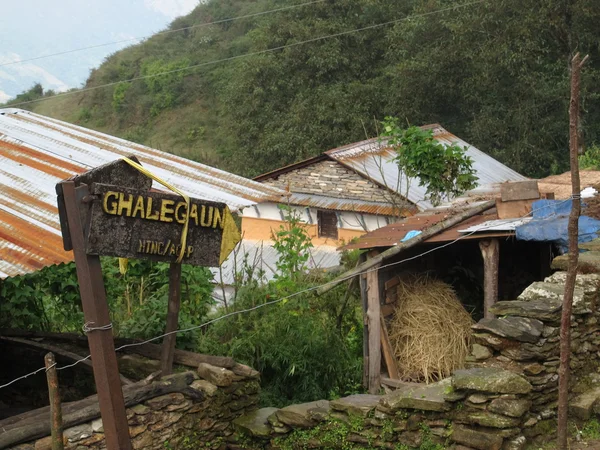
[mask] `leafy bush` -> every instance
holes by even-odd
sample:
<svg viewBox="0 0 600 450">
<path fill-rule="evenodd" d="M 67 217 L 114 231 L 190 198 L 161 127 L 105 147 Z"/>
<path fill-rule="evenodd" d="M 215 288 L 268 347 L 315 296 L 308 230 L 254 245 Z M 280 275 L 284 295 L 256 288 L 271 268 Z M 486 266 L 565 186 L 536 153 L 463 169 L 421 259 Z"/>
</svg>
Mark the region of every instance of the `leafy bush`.
<svg viewBox="0 0 600 450">
<path fill-rule="evenodd" d="M 581 170 L 600 170 L 600 146 L 594 145 L 586 149 L 585 153 L 579 156 L 579 165 Z"/>
<path fill-rule="evenodd" d="M 112 104 L 114 111 L 119 112 L 122 110 L 122 106 L 125 100 L 125 96 L 128 90 L 131 85 L 130 83 L 119 83 L 114 87 L 113 95 Z"/>
<path fill-rule="evenodd" d="M 74 264 L 62 264 L 54 266 L 46 267 L 37 272 L 31 274 L 0 280 L 0 328 L 11 328 L 60 331 L 74 331 L 81 328 L 83 321 L 83 315 L 80 304 L 79 290 L 77 282 Z"/>
<path fill-rule="evenodd" d="M 278 253 L 278 277 L 266 285 L 251 281 L 238 289 L 232 311 L 245 311 L 240 314 L 215 323 L 210 327 L 198 342 L 199 351 L 214 354 L 226 354 L 259 370 L 262 375 L 263 387 L 261 392 L 263 404 L 282 406 L 288 404 L 333 397 L 356 391 L 360 386 L 362 362 L 362 313 L 356 290 L 342 286 L 320 297 L 314 295 L 311 288 L 328 280 L 322 279 L 309 279 L 306 273 L 306 264 L 312 244 L 304 225 L 290 208 L 283 207 L 286 211 L 287 223 L 274 233 L 275 247 Z M 274 304 L 266 305 L 277 299 L 284 299 Z M 252 273 L 244 279 L 254 280 Z M 222 312 L 232 313 L 230 308 Z"/>
<path fill-rule="evenodd" d="M 190 65 L 190 61 L 186 59 L 179 61 L 169 62 L 165 62 L 159 59 L 153 59 L 145 62 L 142 66 L 142 75 L 145 76 L 145 83 L 149 91 L 153 97 L 153 103 L 150 112 L 152 116 L 156 116 L 163 110 L 171 107 L 175 105 L 181 93 L 182 83 L 185 73 L 184 69 Z"/>
<path fill-rule="evenodd" d="M 355 392 L 360 387 L 362 368 L 362 335 L 361 312 L 357 298 L 352 295 L 350 308 L 343 308 L 341 299 L 344 295 L 344 288 L 339 288 L 321 297 L 316 297 L 310 292 L 214 323 L 198 341 L 198 351 L 214 354 L 228 355 L 259 370 L 262 375 L 262 402 L 266 405 L 283 406 L 288 404 L 339 396 Z M 233 307 L 234 312 L 256 307 L 275 299 L 304 290 L 316 284 L 305 281 L 272 283 L 265 286 L 240 289 Z"/>
<path fill-rule="evenodd" d="M 279 230 L 273 233 L 272 237 L 274 242 L 273 246 L 279 255 L 276 264 L 277 271 L 276 278 L 298 279 L 307 269 L 307 262 L 310 256 L 309 250 L 313 247 L 311 239 L 306 230 L 306 226 L 301 220 L 298 212 L 290 207 L 283 205 L 278 206 L 284 211 L 285 224 L 281 226 Z"/>
<path fill-rule="evenodd" d="M 79 332 L 84 322 L 74 262 L 47 267 L 28 275 L 5 279 L 0 282 L 0 327 L 63 332 Z M 137 260 L 131 260 L 126 274 L 121 276 L 116 258 L 102 258 L 106 294 L 116 335 L 127 337 L 148 338 L 160 335 L 165 331 L 168 295 L 168 264 Z M 182 280 L 180 320 L 180 329 L 201 323 L 212 304 L 212 275 L 208 269 L 183 265 L 182 270 Z M 192 332 L 179 335 L 177 341 L 179 347 L 191 348 L 196 337 Z"/>
</svg>

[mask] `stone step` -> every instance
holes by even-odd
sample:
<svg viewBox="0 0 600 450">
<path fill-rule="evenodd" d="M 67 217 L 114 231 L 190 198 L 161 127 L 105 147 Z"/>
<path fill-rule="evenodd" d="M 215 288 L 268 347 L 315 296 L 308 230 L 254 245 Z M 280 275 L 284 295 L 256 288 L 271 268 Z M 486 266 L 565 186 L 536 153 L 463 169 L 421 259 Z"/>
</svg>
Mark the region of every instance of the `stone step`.
<svg viewBox="0 0 600 450">
<path fill-rule="evenodd" d="M 475 330 L 490 332 L 498 336 L 522 342 L 534 343 L 538 342 L 543 330 L 544 324 L 540 321 L 536 319 L 521 317 L 509 316 L 504 318 L 482 319 L 471 327 Z"/>
<path fill-rule="evenodd" d="M 272 429 L 268 421 L 269 416 L 275 413 L 278 409 L 273 407 L 269 407 L 265 408 L 262 408 L 243 415 L 235 419 L 233 422 L 235 428 L 245 433 L 255 437 L 268 437 L 272 434 Z"/>
<path fill-rule="evenodd" d="M 562 302 L 565 288 L 564 283 L 545 282 L 534 282 L 519 295 L 518 300 L 526 301 L 539 300 L 553 300 Z M 591 292 L 580 284 L 578 287 L 576 282 L 573 295 L 573 314 L 579 314 L 590 313 L 589 305 L 590 301 L 585 301 L 592 297 Z"/>
<path fill-rule="evenodd" d="M 589 420 L 594 412 L 595 407 L 600 406 L 600 387 L 597 387 L 579 395 L 569 402 L 569 411 L 571 415 L 581 420 Z"/>
<path fill-rule="evenodd" d="M 593 272 L 597 273 L 600 272 L 600 251 L 588 251 L 579 254 L 579 260 L 578 265 L 580 269 L 585 269 L 585 272 Z M 559 270 L 568 270 L 568 254 L 564 254 L 557 257 L 552 261 L 552 269 Z"/>
<path fill-rule="evenodd" d="M 578 248 L 590 251 L 596 251 L 600 252 L 600 238 L 597 238 L 593 240 L 585 243 L 580 243 Z"/>
<path fill-rule="evenodd" d="M 381 396 L 377 395 L 363 394 L 358 394 L 330 401 L 330 405 L 333 410 L 346 412 L 350 416 L 357 416 L 366 417 L 370 412 L 374 410 L 379 403 Z"/>
<path fill-rule="evenodd" d="M 451 408 L 451 404 L 446 402 L 445 395 L 453 390 L 449 379 L 440 382 L 427 385 L 409 386 L 401 388 L 386 395 L 381 400 L 381 405 L 393 411 L 401 409 L 413 409 L 427 411 L 446 411 Z"/>
<path fill-rule="evenodd" d="M 558 299 L 542 299 L 538 300 L 533 300 L 525 301 L 521 300 L 509 301 L 499 301 L 491 308 L 491 312 L 499 316 L 515 316 L 532 318 L 544 321 L 555 321 L 560 320 L 560 316 L 562 307 L 562 301 Z"/>
<path fill-rule="evenodd" d="M 316 425 L 319 420 L 321 420 L 329 414 L 330 410 L 330 402 L 326 400 L 317 401 L 300 404 L 292 405 L 285 407 L 276 411 L 275 415 L 280 422 L 293 428 L 308 428 Z"/>
</svg>

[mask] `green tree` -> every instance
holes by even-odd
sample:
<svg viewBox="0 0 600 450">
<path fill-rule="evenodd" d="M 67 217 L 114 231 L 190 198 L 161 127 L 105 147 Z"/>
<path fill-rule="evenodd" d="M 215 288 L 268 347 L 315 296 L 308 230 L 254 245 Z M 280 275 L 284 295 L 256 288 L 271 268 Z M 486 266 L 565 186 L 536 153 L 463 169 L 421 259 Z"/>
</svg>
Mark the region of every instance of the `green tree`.
<svg viewBox="0 0 600 450">
<path fill-rule="evenodd" d="M 113 109 L 113 89 L 98 89 L 33 105 L 38 112 L 84 123 L 121 136 L 137 135 L 141 141 L 248 176 L 249 177 L 379 133 L 374 119 L 393 115 L 414 124 L 441 123 L 445 128 L 527 176 L 542 176 L 568 168 L 568 136 L 569 62 L 574 51 L 591 54 L 582 81 L 583 130 L 586 142 L 600 142 L 600 46 L 600 10 L 596 0 L 532 0 L 471 3 L 466 0 L 445 0 L 393 2 L 386 0 L 338 0 L 157 36 L 113 54 L 87 79 L 86 88 L 152 74 L 158 77 L 132 83 L 119 112 Z M 170 24 L 175 29 L 292 5 L 292 0 L 221 1 L 211 0 Z M 165 75 L 161 72 L 225 59 L 229 61 Z M 190 141 L 190 131 L 200 127 L 206 132 Z M 263 52 L 243 59 L 235 57 L 258 52 Z M 368 27 L 397 20 L 385 26 Z M 320 40 L 313 39 L 330 35 L 337 36 Z"/>
<path fill-rule="evenodd" d="M 460 148 L 457 144 L 447 145 L 443 144 L 434 139 L 432 129 L 424 130 L 415 126 L 404 129 L 400 127 L 396 118 L 387 117 L 382 124 L 383 130 L 381 137 L 385 142 L 396 150 L 397 154 L 395 160 L 401 172 L 408 177 L 419 179 L 420 186 L 427 187 L 426 196 L 434 206 L 439 205 L 443 199 L 449 199 L 457 196 L 477 186 L 477 179 L 472 164 L 472 159 L 465 154 L 466 148 Z M 406 186 L 407 192 L 410 186 Z"/>
</svg>

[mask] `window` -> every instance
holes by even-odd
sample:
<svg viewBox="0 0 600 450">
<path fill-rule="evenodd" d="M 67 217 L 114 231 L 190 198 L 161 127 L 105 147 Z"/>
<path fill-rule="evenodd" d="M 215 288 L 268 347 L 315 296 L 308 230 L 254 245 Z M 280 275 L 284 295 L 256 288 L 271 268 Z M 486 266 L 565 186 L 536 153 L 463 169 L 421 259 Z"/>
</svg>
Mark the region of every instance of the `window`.
<svg viewBox="0 0 600 450">
<path fill-rule="evenodd" d="M 317 211 L 318 233 L 319 237 L 329 238 L 337 240 L 338 239 L 337 216 L 335 212 L 327 211 Z"/>
</svg>

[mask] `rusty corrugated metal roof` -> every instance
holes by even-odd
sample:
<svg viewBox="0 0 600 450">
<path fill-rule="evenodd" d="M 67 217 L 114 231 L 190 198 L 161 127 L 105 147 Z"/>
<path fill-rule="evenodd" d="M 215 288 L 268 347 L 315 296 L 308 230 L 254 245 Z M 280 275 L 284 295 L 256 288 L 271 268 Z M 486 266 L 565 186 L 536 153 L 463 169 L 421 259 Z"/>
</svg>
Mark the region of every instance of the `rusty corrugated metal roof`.
<svg viewBox="0 0 600 450">
<path fill-rule="evenodd" d="M 354 243 L 349 244 L 343 247 L 345 249 L 366 249 L 388 247 L 392 247 L 401 241 L 410 230 L 422 231 L 449 217 L 448 213 L 438 213 L 436 214 L 421 214 L 409 217 L 399 222 L 391 224 L 368 233 L 361 237 Z M 495 208 L 470 218 L 424 241 L 425 243 L 448 242 L 455 240 L 460 237 L 464 239 L 478 239 L 485 237 L 512 236 L 515 233 L 511 231 L 495 231 L 487 233 L 483 232 L 466 236 L 459 231 L 473 226 L 480 225 L 489 221 L 498 219 Z"/>
<path fill-rule="evenodd" d="M 192 161 L 135 143 L 19 109 L 0 109 L 0 278 L 10 277 L 35 271 L 45 266 L 70 261 L 72 254 L 63 250 L 56 203 L 55 184 L 62 180 L 125 156 L 134 155 L 151 171 L 193 197 L 227 203 L 232 209 L 239 209 L 264 201 L 280 202 L 284 191 Z"/>
</svg>

